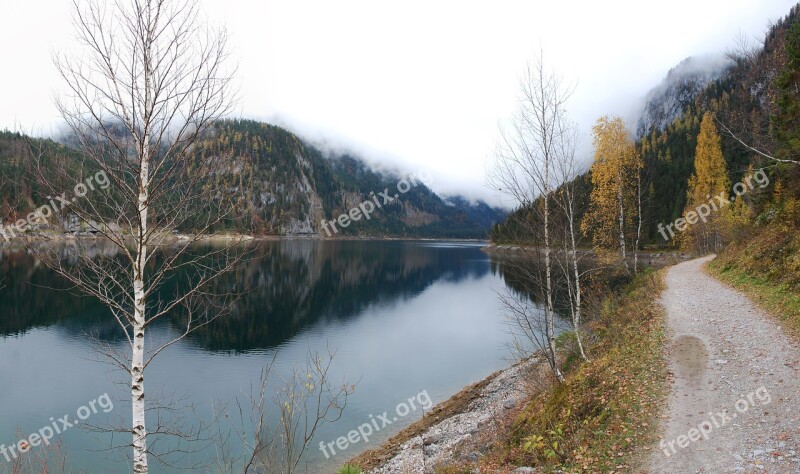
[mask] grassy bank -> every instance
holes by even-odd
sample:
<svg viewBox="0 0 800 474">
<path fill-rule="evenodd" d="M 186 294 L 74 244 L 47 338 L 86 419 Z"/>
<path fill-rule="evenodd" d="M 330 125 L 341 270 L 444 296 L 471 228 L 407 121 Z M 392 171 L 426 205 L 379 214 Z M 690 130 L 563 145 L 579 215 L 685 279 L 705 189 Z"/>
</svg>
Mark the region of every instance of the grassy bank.
<svg viewBox="0 0 800 474">
<path fill-rule="evenodd" d="M 514 422 L 506 438 L 500 441 L 490 457 L 484 461 L 485 467 L 501 470 L 513 466 L 529 466 L 541 468 L 548 472 L 560 469 L 567 472 L 608 472 L 629 471 L 640 472 L 650 446 L 657 442 L 658 417 L 667 393 L 667 367 L 664 355 L 664 313 L 656 299 L 664 287 L 660 272 L 640 276 L 620 294 L 607 298 L 591 328 L 593 336 L 589 352 L 591 361 L 578 365 L 569 372 L 565 383 L 551 388 L 533 397 Z"/>
<path fill-rule="evenodd" d="M 800 234 L 796 225 L 784 225 L 776 224 L 762 229 L 752 238 L 730 245 L 708 267 L 709 273 L 745 293 L 752 299 L 780 318 L 785 329 L 796 336 L 800 336 Z"/>
</svg>

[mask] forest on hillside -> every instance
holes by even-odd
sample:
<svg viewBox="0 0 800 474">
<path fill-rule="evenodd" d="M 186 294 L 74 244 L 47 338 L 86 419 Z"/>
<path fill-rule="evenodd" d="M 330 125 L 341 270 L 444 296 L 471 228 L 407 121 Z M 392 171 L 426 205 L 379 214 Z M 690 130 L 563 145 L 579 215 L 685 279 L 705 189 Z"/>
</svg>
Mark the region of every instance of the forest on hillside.
<svg viewBox="0 0 800 474">
<path fill-rule="evenodd" d="M 697 89 L 675 88 L 667 90 L 672 96 L 657 99 L 681 104 L 683 110 L 663 128 L 654 120 L 641 122 L 650 124 L 649 129 L 640 128 L 635 140 L 629 138 L 630 156 L 639 163 L 628 167 L 623 176 L 604 182 L 606 186 L 618 186 L 626 191 L 619 201 L 623 206 L 609 206 L 601 219 L 611 221 L 624 220 L 623 230 L 628 248 L 680 248 L 698 251 L 689 231 L 665 240 L 659 229 L 676 221 L 701 204 L 692 194 L 692 179 L 726 181 L 732 202 L 728 208 L 736 210 L 719 217 L 728 221 L 715 249 L 751 233 L 777 219 L 791 222 L 794 216 L 784 213 L 800 197 L 800 168 L 797 164 L 800 147 L 800 123 L 796 119 L 800 109 L 800 22 L 796 6 L 786 17 L 772 24 L 761 42 L 741 41 L 725 52 L 727 65 L 718 77 Z M 587 224 L 591 212 L 597 212 L 597 197 L 603 193 L 597 173 L 602 171 L 602 161 L 609 157 L 596 153 L 591 169 L 575 178 L 569 186 L 574 187 L 576 220 Z M 535 237 L 526 232 L 526 220 L 537 219 L 540 214 L 532 208 L 542 205 L 540 198 L 513 212 L 506 221 L 493 227 L 492 240 L 499 243 L 532 241 Z M 709 169 L 698 169 L 698 139 L 706 114 L 711 116 L 710 131 L 717 137 L 724 167 L 723 176 L 703 176 Z M 618 239 L 598 234 L 594 225 L 584 225 L 582 236 L 585 245 L 613 249 L 619 247 Z M 752 189 L 739 198 L 729 188 L 759 170 L 767 177 L 769 185 Z M 602 138 L 595 127 L 595 150 Z"/>
<path fill-rule="evenodd" d="M 325 235 L 319 223 L 336 219 L 363 201 L 372 199 L 369 193 L 379 193 L 388 188 L 395 194 L 398 182 L 408 177 L 398 170 L 376 170 L 363 159 L 351 154 L 328 154 L 281 127 L 251 120 L 218 120 L 192 151 L 203 163 L 196 172 L 207 174 L 198 185 L 210 190 L 220 190 L 216 195 L 232 200 L 232 208 L 209 231 L 220 233 L 234 232 L 256 235 L 312 235 L 348 237 L 366 237 L 486 238 L 492 225 L 505 217 L 506 211 L 480 201 L 474 202 L 459 196 L 442 198 L 420 181 L 390 205 L 377 210 L 372 219 L 360 221 L 358 226 L 337 227 L 336 235 Z M 17 132 L 0 132 L 0 222 L 13 223 L 49 200 L 39 193 L 40 170 L 47 170 L 55 159 L 71 162 L 76 170 L 86 164 L 76 149 L 80 147 L 74 137 L 66 136 L 57 140 L 32 138 Z M 214 200 L 194 203 L 195 222 L 202 222 L 217 211 Z M 54 179 L 55 189 L 69 190 L 76 184 L 64 176 Z M 193 232 L 191 222 L 176 231 Z"/>
</svg>

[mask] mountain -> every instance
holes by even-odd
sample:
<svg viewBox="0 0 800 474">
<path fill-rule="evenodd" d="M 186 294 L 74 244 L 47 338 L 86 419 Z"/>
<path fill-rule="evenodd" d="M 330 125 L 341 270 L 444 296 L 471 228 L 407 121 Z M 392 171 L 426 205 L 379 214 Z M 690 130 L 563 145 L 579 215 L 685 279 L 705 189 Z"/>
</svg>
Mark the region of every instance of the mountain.
<svg viewBox="0 0 800 474">
<path fill-rule="evenodd" d="M 299 235 L 329 237 L 377 237 L 486 238 L 492 225 L 505 216 L 501 210 L 493 209 L 484 203 L 470 203 L 462 199 L 447 203 L 426 185 L 426 177 L 408 173 L 375 171 L 361 158 L 351 154 L 327 154 L 283 128 L 251 120 L 226 120 L 215 123 L 197 146 L 198 154 L 211 153 L 223 156 L 213 174 L 207 178 L 208 184 L 232 193 L 236 199 L 235 212 L 213 230 L 217 232 L 246 232 L 258 235 Z M 36 141 L 47 144 L 47 148 L 75 153 L 63 144 L 71 143 L 67 137 L 61 144 L 48 140 L 35 140 L 15 133 L 0 133 L 0 219 L 7 221 L 29 212 L 43 198 L 35 195 L 35 186 L 27 186 L 26 156 L 27 142 Z M 197 213 L 214 212 L 209 207 L 198 209 Z M 190 228 L 177 230 L 191 232 Z"/>
<path fill-rule="evenodd" d="M 670 70 L 661 83 L 647 94 L 642 112 L 637 125 L 637 137 L 643 137 L 653 130 L 662 131 L 675 120 L 681 117 L 688 106 L 694 104 L 695 100 L 708 84 L 722 77 L 732 66 L 732 62 L 724 57 L 707 56 L 709 57 L 689 57 Z"/>
<path fill-rule="evenodd" d="M 228 221 L 232 227 L 237 220 L 245 219 L 245 226 L 260 234 L 340 236 L 485 238 L 491 226 L 486 220 L 476 221 L 464 210 L 447 204 L 425 184 L 426 178 L 412 173 L 397 173 L 373 170 L 364 160 L 351 154 L 327 154 L 288 131 L 276 126 L 249 120 L 220 121 L 203 145 L 207 149 L 225 149 L 231 154 L 228 167 L 218 171 L 215 178 L 241 196 L 237 215 Z M 349 216 L 357 216 L 357 222 Z"/>
<path fill-rule="evenodd" d="M 493 207 L 481 200 L 473 201 L 459 195 L 454 195 L 450 196 L 444 196 L 443 199 L 446 204 L 466 213 L 469 218 L 477 225 L 481 227 L 490 228 L 495 224 L 502 221 L 508 216 L 509 212 L 503 208 Z"/>
</svg>

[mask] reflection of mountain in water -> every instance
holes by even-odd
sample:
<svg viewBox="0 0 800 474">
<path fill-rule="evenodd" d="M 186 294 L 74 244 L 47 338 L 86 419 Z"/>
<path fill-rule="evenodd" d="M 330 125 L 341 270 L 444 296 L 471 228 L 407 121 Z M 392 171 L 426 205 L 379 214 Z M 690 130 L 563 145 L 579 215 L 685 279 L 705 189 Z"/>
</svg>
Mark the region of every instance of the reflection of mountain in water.
<svg viewBox="0 0 800 474">
<path fill-rule="evenodd" d="M 20 334 L 31 329 L 50 326 L 73 315 L 88 326 L 102 322 L 105 316 L 104 308 L 93 298 L 79 297 L 65 289 L 66 283 L 29 254 L 21 252 L 0 252 L 0 336 Z"/>
<path fill-rule="evenodd" d="M 207 349 L 244 351 L 272 347 L 291 338 L 302 330 L 321 321 L 344 321 L 360 314 L 372 305 L 385 305 L 414 298 L 438 280 L 457 282 L 470 277 L 480 277 L 488 273 L 488 261 L 477 247 L 436 248 L 417 243 L 401 242 L 336 242 L 290 241 L 260 248 L 258 257 L 229 277 L 251 289 L 238 303 L 234 313 L 194 333 L 190 339 Z"/>
<path fill-rule="evenodd" d="M 413 298 L 437 281 L 458 282 L 467 278 L 483 277 L 489 270 L 487 257 L 475 246 L 435 245 L 413 242 L 357 242 L 281 241 L 259 244 L 252 259 L 216 283 L 248 288 L 248 293 L 237 302 L 234 312 L 191 334 L 190 341 L 208 350 L 246 351 L 273 347 L 291 338 L 304 329 L 323 321 L 343 321 L 359 315 L 371 305 L 386 305 Z M 0 268 L 3 286 L 0 290 L 0 335 L 15 334 L 36 327 L 46 327 L 58 323 L 69 332 L 77 334 L 92 333 L 106 340 L 117 340 L 123 336 L 103 305 L 93 299 L 51 289 L 64 286 L 57 276 L 23 253 L 0 254 Z"/>
</svg>

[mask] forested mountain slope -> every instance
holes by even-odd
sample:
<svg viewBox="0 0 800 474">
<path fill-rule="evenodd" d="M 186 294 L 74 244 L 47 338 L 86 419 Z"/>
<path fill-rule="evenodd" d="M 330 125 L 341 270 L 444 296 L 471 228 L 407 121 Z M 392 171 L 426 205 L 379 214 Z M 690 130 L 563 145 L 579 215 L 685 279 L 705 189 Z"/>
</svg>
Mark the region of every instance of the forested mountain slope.
<svg viewBox="0 0 800 474">
<path fill-rule="evenodd" d="M 205 136 L 197 151 L 198 155 L 212 153 L 222 156 L 215 161 L 221 163 L 207 179 L 207 184 L 235 197 L 235 211 L 213 231 L 220 232 L 244 232 L 259 235 L 320 235 L 324 237 L 347 236 L 485 238 L 493 224 L 505 217 L 505 211 L 458 197 L 446 202 L 424 184 L 431 177 L 408 174 L 373 171 L 361 158 L 346 154 L 329 156 L 281 127 L 250 120 L 232 120 L 218 122 Z M 50 140 L 39 140 L 4 131 L 0 136 L 0 218 L 5 222 L 12 221 L 32 210 L 45 197 L 36 195 L 30 157 L 32 149 L 78 158 L 68 147 Z M 324 229 L 322 223 L 337 219 L 367 201 L 375 203 L 376 208 L 369 219 L 361 219 L 351 225 Z M 376 198 L 382 192 L 389 198 Z M 198 209 L 198 212 L 214 212 L 207 209 Z M 193 229 L 175 229 L 189 233 Z"/>
</svg>

